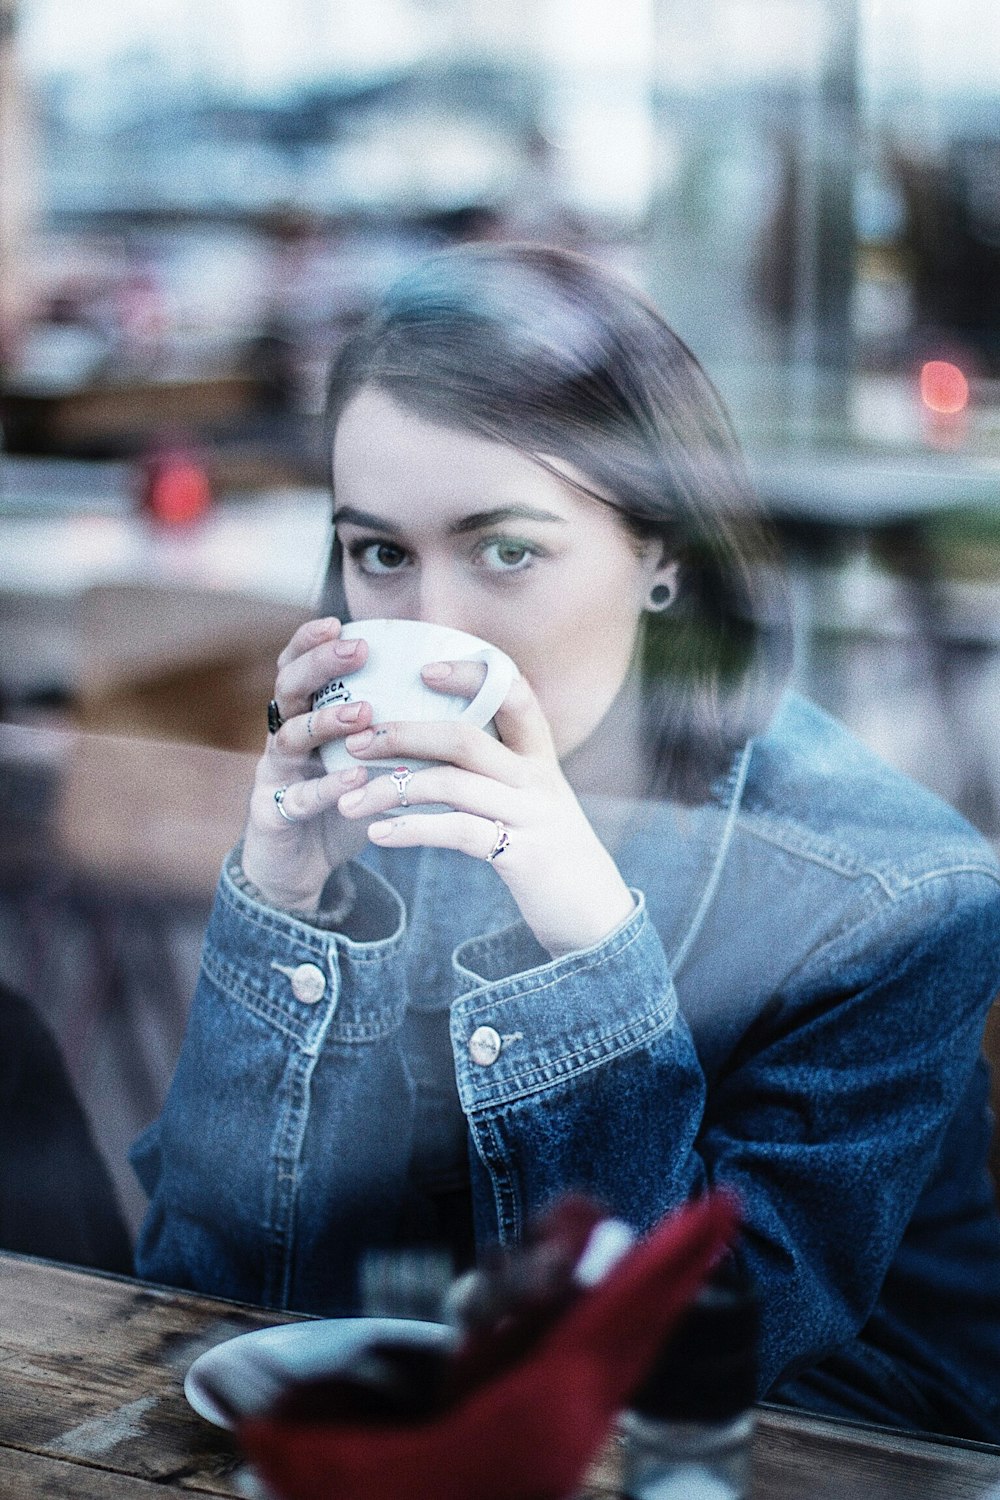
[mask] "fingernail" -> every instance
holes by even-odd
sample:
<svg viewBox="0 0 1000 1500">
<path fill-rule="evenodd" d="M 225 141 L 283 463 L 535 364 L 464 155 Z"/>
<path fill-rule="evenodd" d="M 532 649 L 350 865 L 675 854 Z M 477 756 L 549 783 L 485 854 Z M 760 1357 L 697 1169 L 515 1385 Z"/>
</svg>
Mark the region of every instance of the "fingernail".
<svg viewBox="0 0 1000 1500">
<path fill-rule="evenodd" d="M 370 824 L 368 831 L 369 837 L 378 840 L 390 837 L 392 832 L 392 823 L 389 821 L 381 821 Z"/>
<path fill-rule="evenodd" d="M 344 704 L 338 711 L 338 719 L 344 723 L 353 723 L 359 718 L 361 711 L 361 703 Z"/>
<path fill-rule="evenodd" d="M 334 652 L 339 658 L 344 659 L 352 657 L 356 649 L 357 642 L 350 640 L 338 640 L 334 647 Z"/>
<path fill-rule="evenodd" d="M 425 679 L 431 681 L 442 681 L 449 677 L 452 673 L 452 668 L 448 663 L 440 662 L 434 662 L 426 665 L 422 670 L 422 674 Z"/>
<path fill-rule="evenodd" d="M 347 769 L 341 773 L 341 778 L 345 786 L 357 785 L 367 780 L 367 769 L 363 766 L 358 766 Z"/>
<path fill-rule="evenodd" d="M 363 800 L 365 794 L 363 790 L 357 790 L 345 793 L 338 799 L 338 806 L 342 809 L 351 810 L 357 808 Z"/>
<path fill-rule="evenodd" d="M 347 749 L 352 752 L 366 748 L 371 744 L 375 737 L 373 730 L 367 729 L 357 733 L 347 736 L 344 742 Z"/>
</svg>

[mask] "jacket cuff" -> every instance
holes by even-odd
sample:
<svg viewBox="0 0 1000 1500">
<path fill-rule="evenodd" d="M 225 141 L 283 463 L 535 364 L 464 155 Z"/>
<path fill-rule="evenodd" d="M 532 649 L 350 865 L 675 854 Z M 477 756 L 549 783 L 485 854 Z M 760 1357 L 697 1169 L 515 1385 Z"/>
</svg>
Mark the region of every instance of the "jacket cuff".
<svg viewBox="0 0 1000 1500">
<path fill-rule="evenodd" d="M 646 905 L 643 893 L 631 887 L 635 905 L 623 923 L 599 943 L 589 948 L 562 955 L 557 960 L 540 944 L 524 921 L 520 920 L 507 927 L 466 940 L 455 949 L 451 965 L 459 977 L 477 985 L 496 983 L 552 964 L 565 958 L 575 958 L 581 953 L 596 953 L 623 931 Z"/>
<path fill-rule="evenodd" d="M 354 863 L 350 868 L 356 894 L 351 920 L 353 936 L 315 926 L 304 918 L 272 908 L 253 897 L 234 875 L 227 859 L 220 881 L 202 955 L 202 974 L 235 1001 L 287 1034 L 308 1050 L 325 1035 L 344 1041 L 368 1041 L 395 1031 L 402 1022 L 406 1003 L 405 990 L 391 979 L 398 969 L 406 922 L 405 906 L 395 890 L 374 872 Z M 388 935 L 370 937 L 367 930 Z"/>
<path fill-rule="evenodd" d="M 636 891 L 637 907 L 621 926 L 597 945 L 495 980 L 468 967 L 472 963 L 496 973 L 513 959 L 529 957 L 530 947 L 520 925 L 492 935 L 488 941 L 474 940 L 457 949 L 452 964 L 460 977 L 477 980 L 477 987 L 458 997 L 451 1009 L 451 1036 L 460 1098 L 466 1114 L 493 1107 L 550 1086 L 645 1043 L 675 1023 L 677 1002 L 663 945 L 648 915 L 643 894 Z M 488 960 L 487 948 L 492 947 L 495 961 Z"/>
</svg>

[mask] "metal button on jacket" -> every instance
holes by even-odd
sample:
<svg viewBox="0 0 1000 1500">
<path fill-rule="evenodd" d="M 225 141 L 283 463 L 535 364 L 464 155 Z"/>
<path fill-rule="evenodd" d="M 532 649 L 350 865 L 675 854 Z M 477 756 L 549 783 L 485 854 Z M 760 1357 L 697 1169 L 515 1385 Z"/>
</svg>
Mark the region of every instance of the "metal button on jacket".
<svg viewBox="0 0 1000 1500">
<path fill-rule="evenodd" d="M 494 1028 L 487 1026 L 480 1026 L 474 1031 L 469 1040 L 468 1048 L 471 1059 L 474 1063 L 484 1066 L 490 1066 L 496 1061 L 500 1054 L 502 1045 L 500 1036 Z"/>
<path fill-rule="evenodd" d="M 292 991 L 296 999 L 307 1004 L 315 1004 L 323 997 L 326 987 L 326 979 L 321 969 L 313 963 L 304 963 L 297 966 L 292 972 L 290 978 Z"/>
</svg>

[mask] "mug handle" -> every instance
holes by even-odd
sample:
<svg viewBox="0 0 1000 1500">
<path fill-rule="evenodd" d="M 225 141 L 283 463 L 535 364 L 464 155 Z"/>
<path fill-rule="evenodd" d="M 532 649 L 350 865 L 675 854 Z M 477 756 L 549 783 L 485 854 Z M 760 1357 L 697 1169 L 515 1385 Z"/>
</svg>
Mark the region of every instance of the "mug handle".
<svg viewBox="0 0 1000 1500">
<path fill-rule="evenodd" d="M 474 718 L 480 726 L 484 726 L 492 720 L 502 704 L 517 673 L 517 668 L 508 656 L 494 648 L 485 648 L 466 660 L 483 662 L 487 669 L 485 678 L 477 694 L 466 706 L 458 716 L 459 720 Z"/>
</svg>

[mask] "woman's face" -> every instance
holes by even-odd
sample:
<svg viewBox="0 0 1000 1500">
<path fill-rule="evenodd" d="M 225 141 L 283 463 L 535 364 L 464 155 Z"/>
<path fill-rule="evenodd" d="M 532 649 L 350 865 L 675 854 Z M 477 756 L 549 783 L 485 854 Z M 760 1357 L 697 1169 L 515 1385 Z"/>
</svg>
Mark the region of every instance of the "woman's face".
<svg viewBox="0 0 1000 1500">
<path fill-rule="evenodd" d="M 364 388 L 349 402 L 338 424 L 334 448 L 335 523 L 344 551 L 344 589 L 353 619 L 384 617 L 425 620 L 461 629 L 494 643 L 512 657 L 537 694 L 561 757 L 583 742 L 600 721 L 624 681 L 632 659 L 640 617 L 653 583 L 673 575 L 673 565 L 659 566 L 659 545 L 640 546 L 613 509 L 585 496 L 514 448 L 422 419 L 378 389 Z M 569 464 L 553 461 L 565 474 L 573 473 Z"/>
</svg>

